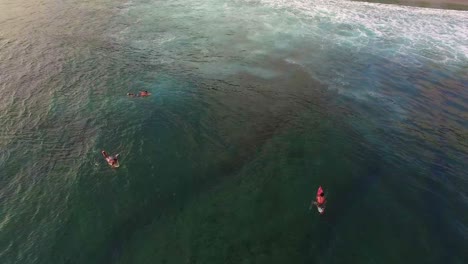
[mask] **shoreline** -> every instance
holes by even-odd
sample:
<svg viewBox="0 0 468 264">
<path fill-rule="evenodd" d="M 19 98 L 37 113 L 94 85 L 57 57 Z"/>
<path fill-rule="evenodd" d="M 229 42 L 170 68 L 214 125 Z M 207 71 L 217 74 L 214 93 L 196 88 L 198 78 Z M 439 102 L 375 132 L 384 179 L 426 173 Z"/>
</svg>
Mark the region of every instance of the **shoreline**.
<svg viewBox="0 0 468 264">
<path fill-rule="evenodd" d="M 462 0 L 351 0 L 354 1 L 367 2 L 376 3 L 391 4 L 398 5 L 411 6 L 428 8 L 441 9 L 455 10 L 464 11 L 468 11 L 468 1 Z"/>
</svg>

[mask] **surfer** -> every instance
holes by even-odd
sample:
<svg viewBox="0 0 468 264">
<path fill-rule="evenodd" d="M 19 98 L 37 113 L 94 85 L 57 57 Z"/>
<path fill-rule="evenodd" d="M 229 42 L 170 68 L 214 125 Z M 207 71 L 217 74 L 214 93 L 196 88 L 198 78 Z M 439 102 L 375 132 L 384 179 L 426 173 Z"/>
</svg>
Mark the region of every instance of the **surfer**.
<svg viewBox="0 0 468 264">
<path fill-rule="evenodd" d="M 152 94 L 147 91 L 141 91 L 137 93 L 127 93 L 127 96 L 132 97 L 145 97 L 150 95 Z"/>
<path fill-rule="evenodd" d="M 312 205 L 312 204 L 317 206 L 317 208 L 320 214 L 323 214 L 325 209 L 326 201 L 325 193 L 324 192 L 321 186 L 319 186 L 316 196 L 316 200 L 312 202 L 311 207 Z"/>
<path fill-rule="evenodd" d="M 116 156 L 110 156 L 108 160 L 108 164 L 109 163 L 113 166 L 118 163 L 118 158 L 119 154 L 114 155 Z"/>
<path fill-rule="evenodd" d="M 119 166 L 118 160 L 119 154 L 113 155 L 115 156 L 109 156 L 103 149 L 101 152 L 107 162 L 110 166 L 114 168 Z"/>
</svg>

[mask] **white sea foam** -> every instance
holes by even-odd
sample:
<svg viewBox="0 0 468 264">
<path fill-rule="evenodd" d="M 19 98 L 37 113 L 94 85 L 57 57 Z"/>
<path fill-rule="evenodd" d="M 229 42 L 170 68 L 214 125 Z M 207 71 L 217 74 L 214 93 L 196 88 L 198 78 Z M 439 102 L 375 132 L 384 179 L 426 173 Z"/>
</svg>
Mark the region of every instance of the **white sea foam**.
<svg viewBox="0 0 468 264">
<path fill-rule="evenodd" d="M 310 47 L 315 50 L 320 49 L 325 51 L 335 48 L 344 48 L 352 52 L 364 51 L 406 66 L 417 66 L 428 61 L 445 64 L 449 64 L 453 62 L 466 64 L 468 57 L 468 12 L 461 11 L 433 9 L 337 0 L 240 0 L 229 2 L 206 0 L 201 2 L 188 0 L 183 2 L 176 1 L 166 2 L 159 1 L 131 3 L 125 6 L 126 21 L 130 21 L 129 29 L 125 29 L 120 33 L 125 34 L 131 45 L 140 49 L 159 50 L 178 45 L 177 41 L 187 42 L 181 49 L 186 50 L 193 48 L 212 54 L 214 50 L 225 53 L 232 51 L 237 53 L 241 50 L 258 50 L 259 45 L 265 48 L 270 55 L 280 50 L 295 49 L 294 45 L 300 42 L 310 43 Z M 230 32 L 236 32 L 240 37 L 229 37 Z"/>
<path fill-rule="evenodd" d="M 143 52 L 146 58 L 152 62 L 169 65 L 175 69 L 187 67 L 199 71 L 204 77 L 234 75 L 245 70 L 262 78 L 274 77 L 282 73 L 273 71 L 270 64 L 261 65 L 261 61 L 282 61 L 300 66 L 312 76 L 342 94 L 361 100 L 381 97 L 379 89 L 383 89 L 382 79 L 393 84 L 394 80 L 401 79 L 400 85 L 412 86 L 399 76 L 406 71 L 397 69 L 414 69 L 435 65 L 453 72 L 462 72 L 468 63 L 468 12 L 460 11 L 422 8 L 338 0 L 237 0 L 233 1 L 211 0 L 197 1 L 193 0 L 177 1 L 136 1 L 125 14 L 124 20 L 129 22 L 129 26 L 118 34 L 118 41 Z"/>
<path fill-rule="evenodd" d="M 455 60 L 468 60 L 468 12 L 464 11 L 433 9 L 371 3 L 336 0 L 244 0 L 248 2 L 261 3 L 279 9 L 286 9 L 302 19 L 308 20 L 307 24 L 312 30 L 326 38 L 332 37 L 340 45 L 351 39 L 356 46 L 365 45 L 371 41 L 378 41 L 382 40 L 393 43 L 397 54 L 418 54 L 420 49 L 425 47 L 434 51 L 430 54 L 419 53 L 424 57 L 428 59 L 446 63 Z M 373 48 L 378 52 L 383 49 L 376 44 Z M 323 22 L 327 23 L 327 27 L 320 27 Z"/>
</svg>

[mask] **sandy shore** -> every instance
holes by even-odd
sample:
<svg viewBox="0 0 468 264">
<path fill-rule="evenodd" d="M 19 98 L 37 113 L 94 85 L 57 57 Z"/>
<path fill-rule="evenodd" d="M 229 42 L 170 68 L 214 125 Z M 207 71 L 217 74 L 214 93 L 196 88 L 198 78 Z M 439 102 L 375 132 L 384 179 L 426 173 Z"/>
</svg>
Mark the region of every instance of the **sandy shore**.
<svg viewBox="0 0 468 264">
<path fill-rule="evenodd" d="M 450 9 L 461 10 L 468 10 L 468 0 L 363 0 L 362 1 L 379 3 L 394 4 L 414 6 L 434 8 Z M 361 1 L 361 0 L 352 0 L 355 1 Z"/>
</svg>

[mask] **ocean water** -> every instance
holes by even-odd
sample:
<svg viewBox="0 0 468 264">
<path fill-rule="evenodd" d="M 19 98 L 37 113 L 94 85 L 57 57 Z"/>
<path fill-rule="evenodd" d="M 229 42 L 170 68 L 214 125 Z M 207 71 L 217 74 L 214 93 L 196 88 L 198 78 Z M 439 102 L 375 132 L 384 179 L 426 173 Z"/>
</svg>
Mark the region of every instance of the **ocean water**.
<svg viewBox="0 0 468 264">
<path fill-rule="evenodd" d="M 468 12 L 331 0 L 184 0 L 126 0 L 66 1 L 36 0 L 0 0 L 0 263 L 383 263 L 466 263 L 468 259 L 468 23 Z M 328 194 L 328 208 L 323 216 L 308 208 L 320 184 Z M 121 168 L 109 169 L 99 152 L 120 153 Z M 153 94 L 146 98 L 128 98 L 125 93 L 147 90 Z"/>
</svg>

